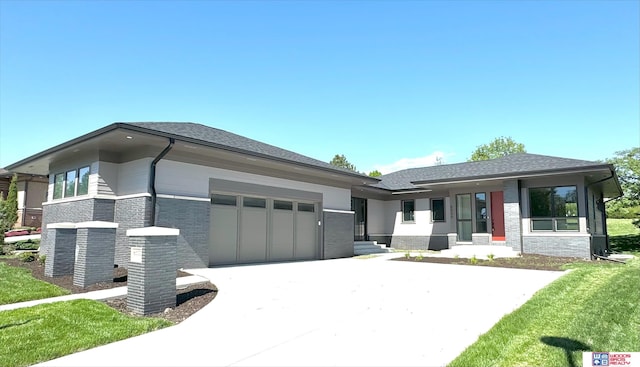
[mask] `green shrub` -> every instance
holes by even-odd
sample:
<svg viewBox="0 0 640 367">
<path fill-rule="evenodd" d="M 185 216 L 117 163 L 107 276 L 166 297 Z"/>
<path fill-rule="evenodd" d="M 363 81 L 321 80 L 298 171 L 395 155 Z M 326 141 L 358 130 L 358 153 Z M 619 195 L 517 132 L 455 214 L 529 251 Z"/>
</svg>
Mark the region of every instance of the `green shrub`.
<svg viewBox="0 0 640 367">
<path fill-rule="evenodd" d="M 406 251 L 404 255 L 406 259 L 409 259 L 410 257 L 410 252 L 408 251 Z"/>
<path fill-rule="evenodd" d="M 423 256 L 421 251 L 420 250 L 417 256 L 416 256 L 414 260 L 417 261 L 421 261 L 423 260 Z"/>
<path fill-rule="evenodd" d="M 457 254 L 455 254 L 454 257 L 454 259 L 459 259 L 460 256 Z"/>
<path fill-rule="evenodd" d="M 29 252 L 24 252 L 18 255 L 18 259 L 23 262 L 31 262 L 35 260 L 36 258 L 36 257 L 33 253 Z"/>
<path fill-rule="evenodd" d="M 30 239 L 28 240 L 24 240 L 18 241 L 14 243 L 17 250 L 37 250 L 40 246 L 40 240 L 36 239 Z"/>
<path fill-rule="evenodd" d="M 469 262 L 473 265 L 477 264 L 478 262 L 478 260 L 474 254 L 469 260 Z"/>
<path fill-rule="evenodd" d="M 39 255 L 38 257 L 38 261 L 43 265 L 45 264 L 46 260 L 46 255 Z"/>
<path fill-rule="evenodd" d="M 494 254 L 488 254 L 487 257 L 489 260 L 489 261 L 493 261 L 493 260 L 495 256 Z"/>
</svg>

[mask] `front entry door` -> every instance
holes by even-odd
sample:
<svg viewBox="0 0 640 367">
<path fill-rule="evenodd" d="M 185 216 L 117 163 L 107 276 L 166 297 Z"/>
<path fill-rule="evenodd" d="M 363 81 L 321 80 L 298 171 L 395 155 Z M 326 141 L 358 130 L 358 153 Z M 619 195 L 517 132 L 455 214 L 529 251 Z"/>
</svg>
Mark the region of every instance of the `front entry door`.
<svg viewBox="0 0 640 367">
<path fill-rule="evenodd" d="M 351 208 L 354 213 L 354 241 L 366 241 L 366 217 L 367 207 L 366 209 L 367 200 L 363 198 L 352 197 Z"/>
<path fill-rule="evenodd" d="M 491 192 L 491 221 L 492 227 L 493 241 L 505 241 L 504 211 L 504 200 L 502 191 L 498 191 L 496 192 Z"/>
</svg>

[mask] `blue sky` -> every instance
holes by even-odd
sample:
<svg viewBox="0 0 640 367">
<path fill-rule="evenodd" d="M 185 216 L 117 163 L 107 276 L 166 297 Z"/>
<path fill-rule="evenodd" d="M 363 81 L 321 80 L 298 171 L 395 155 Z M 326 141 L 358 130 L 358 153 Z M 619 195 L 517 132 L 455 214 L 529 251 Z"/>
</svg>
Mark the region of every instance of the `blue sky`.
<svg viewBox="0 0 640 367">
<path fill-rule="evenodd" d="M 443 156 L 446 163 L 464 162 L 476 147 L 500 136 L 510 136 L 532 153 L 596 160 L 613 156 L 614 152 L 640 145 L 640 1 L 259 1 L 184 1 L 0 1 L 0 6 L 0 168 L 115 121 L 193 121 L 216 127 L 326 161 L 343 153 L 361 172 L 379 169 L 384 172 L 432 163 L 435 156 Z"/>
</svg>

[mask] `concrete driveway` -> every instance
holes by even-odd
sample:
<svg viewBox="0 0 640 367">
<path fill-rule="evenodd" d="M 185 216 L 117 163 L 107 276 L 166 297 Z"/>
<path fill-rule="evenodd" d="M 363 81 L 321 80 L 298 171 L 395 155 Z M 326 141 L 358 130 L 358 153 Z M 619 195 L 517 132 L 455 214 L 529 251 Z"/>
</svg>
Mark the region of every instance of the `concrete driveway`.
<svg viewBox="0 0 640 367">
<path fill-rule="evenodd" d="M 210 278 L 219 288 L 219 294 L 213 302 L 184 322 L 176 326 L 47 362 L 42 365 L 79 366 L 221 366 L 431 366 L 446 365 L 502 317 L 520 306 L 537 291 L 563 274 L 556 272 L 388 261 L 373 259 L 346 259 L 191 270 L 196 274 Z"/>
</svg>

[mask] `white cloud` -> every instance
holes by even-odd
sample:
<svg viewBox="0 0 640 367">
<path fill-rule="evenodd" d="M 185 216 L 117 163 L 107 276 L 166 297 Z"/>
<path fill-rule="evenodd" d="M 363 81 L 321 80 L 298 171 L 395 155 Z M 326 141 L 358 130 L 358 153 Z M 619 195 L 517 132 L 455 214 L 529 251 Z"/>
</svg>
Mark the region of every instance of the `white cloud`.
<svg viewBox="0 0 640 367">
<path fill-rule="evenodd" d="M 375 165 L 374 168 L 384 174 L 410 168 L 422 167 L 431 166 L 435 165 L 440 158 L 440 164 L 445 163 L 445 153 L 440 151 L 436 151 L 431 154 L 426 156 L 414 158 L 403 158 L 397 161 L 390 164 L 384 165 Z"/>
</svg>

